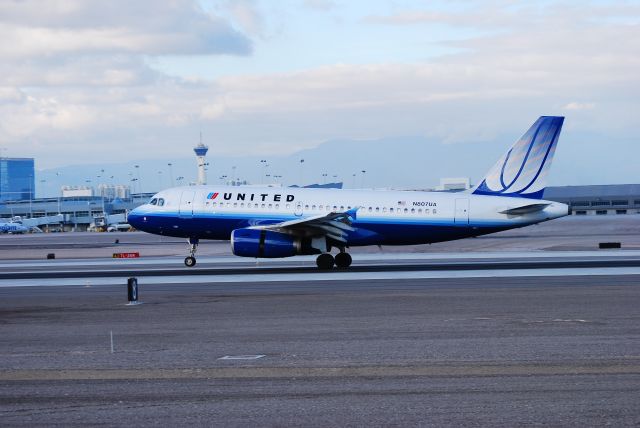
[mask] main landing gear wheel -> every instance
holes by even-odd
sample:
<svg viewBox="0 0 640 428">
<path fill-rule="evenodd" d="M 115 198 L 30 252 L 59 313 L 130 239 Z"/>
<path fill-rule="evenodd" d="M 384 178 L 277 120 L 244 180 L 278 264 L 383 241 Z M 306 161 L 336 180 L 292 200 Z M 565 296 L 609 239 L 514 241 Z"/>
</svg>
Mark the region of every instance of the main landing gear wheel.
<svg viewBox="0 0 640 428">
<path fill-rule="evenodd" d="M 196 260 L 195 257 L 189 256 L 185 258 L 184 262 L 187 267 L 192 267 L 196 264 Z"/>
<path fill-rule="evenodd" d="M 352 258 L 349 253 L 344 252 L 340 252 L 342 253 L 338 253 L 335 257 L 335 263 L 338 268 L 343 268 L 341 269 L 347 268 L 351 265 L 352 261 Z"/>
<path fill-rule="evenodd" d="M 324 270 L 329 270 L 333 268 L 335 262 L 334 258 L 331 254 L 327 253 L 323 253 L 318 256 L 316 260 L 316 263 L 319 269 Z"/>
</svg>

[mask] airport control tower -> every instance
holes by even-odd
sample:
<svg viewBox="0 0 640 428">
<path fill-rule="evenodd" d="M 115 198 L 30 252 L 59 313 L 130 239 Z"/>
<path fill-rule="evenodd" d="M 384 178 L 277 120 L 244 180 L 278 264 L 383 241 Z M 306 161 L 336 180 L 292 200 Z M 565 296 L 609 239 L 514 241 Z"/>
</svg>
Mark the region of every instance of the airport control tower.
<svg viewBox="0 0 640 428">
<path fill-rule="evenodd" d="M 197 184 L 202 185 L 206 184 L 205 157 L 208 150 L 208 146 L 205 146 L 202 142 L 202 136 L 200 133 L 200 142 L 194 149 L 195 154 L 196 154 L 198 170 L 198 177 Z"/>
</svg>

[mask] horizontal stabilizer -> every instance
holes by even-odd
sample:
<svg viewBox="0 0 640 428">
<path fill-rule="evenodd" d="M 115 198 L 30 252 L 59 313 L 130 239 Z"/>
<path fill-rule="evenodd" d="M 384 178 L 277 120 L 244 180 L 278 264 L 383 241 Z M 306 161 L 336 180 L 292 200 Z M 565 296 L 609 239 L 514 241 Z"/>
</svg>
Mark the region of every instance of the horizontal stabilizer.
<svg viewBox="0 0 640 428">
<path fill-rule="evenodd" d="M 500 212 L 501 214 L 514 215 L 522 215 L 541 211 L 545 209 L 545 208 L 551 204 L 548 203 L 536 203 L 508 209 Z"/>
</svg>

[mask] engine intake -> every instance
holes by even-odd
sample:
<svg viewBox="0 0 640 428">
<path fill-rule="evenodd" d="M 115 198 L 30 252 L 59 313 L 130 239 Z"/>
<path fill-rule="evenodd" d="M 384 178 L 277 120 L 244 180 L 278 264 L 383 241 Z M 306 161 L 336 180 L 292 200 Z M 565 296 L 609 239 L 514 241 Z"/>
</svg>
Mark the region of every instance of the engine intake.
<svg viewBox="0 0 640 428">
<path fill-rule="evenodd" d="M 275 258 L 290 257 L 301 253 L 301 241 L 290 235 L 273 231 L 256 229 L 245 229 L 235 229 L 231 235 L 231 244 L 233 254 L 237 256 L 261 258 Z"/>
</svg>

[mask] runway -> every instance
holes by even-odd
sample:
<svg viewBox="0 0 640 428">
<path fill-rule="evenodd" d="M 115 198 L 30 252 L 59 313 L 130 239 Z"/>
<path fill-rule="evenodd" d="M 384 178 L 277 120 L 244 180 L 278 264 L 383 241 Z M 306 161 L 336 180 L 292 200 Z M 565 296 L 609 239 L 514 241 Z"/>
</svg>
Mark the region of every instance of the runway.
<svg viewBox="0 0 640 428">
<path fill-rule="evenodd" d="M 640 424 L 640 251 L 631 249 L 578 251 L 531 250 L 529 238 L 518 238 L 518 249 L 448 251 L 416 253 L 377 251 L 354 252 L 354 264 L 350 270 L 316 271 L 313 257 L 259 261 L 236 258 L 208 249 L 193 268 L 184 267 L 178 241 L 161 244 L 162 252 L 129 261 L 94 255 L 100 251 L 113 251 L 103 235 L 93 248 L 89 237 L 79 241 L 83 248 L 74 248 L 73 235 L 20 240 L 14 259 L 9 249 L 0 256 L 0 416 L 3 426 L 73 425 L 140 426 L 181 424 L 239 426 L 529 426 L 627 426 Z M 22 257 L 48 238 L 66 248 L 65 258 L 50 260 Z M 138 277 L 140 305 L 127 306 L 126 279 Z M 135 235 L 141 248 L 154 247 L 143 235 Z M 470 240 L 470 248 L 485 241 Z"/>
<path fill-rule="evenodd" d="M 547 267 L 544 263 L 637 263 L 636 252 L 609 252 L 602 254 L 480 254 L 453 257 L 408 255 L 387 260 L 373 255 L 360 261 L 365 271 L 321 273 L 308 272 L 307 260 L 259 265 L 215 259 L 202 261 L 204 274 L 186 274 L 175 284 L 166 273 L 179 268 L 167 259 L 138 261 L 121 268 L 117 260 L 92 260 L 84 272 L 112 271 L 116 277 L 71 278 L 63 271 L 80 272 L 85 261 L 2 261 L 3 273 L 11 266 L 22 274 L 64 272 L 57 278 L 1 279 L 0 298 L 0 414 L 4 425 L 166 425 L 186 421 L 199 425 L 249 426 L 410 425 L 467 426 L 561 425 L 565 426 L 630 425 L 640 423 L 640 267 Z M 140 276 L 140 306 L 127 306 L 123 274 L 146 269 L 163 269 L 164 275 Z M 528 264 L 520 269 L 501 268 L 495 264 L 505 261 Z M 439 278 L 407 278 L 402 275 L 435 275 Z M 234 273 L 211 274 L 215 269 L 232 269 Z M 31 280 L 29 288 L 8 284 Z M 376 263 L 391 270 L 371 269 Z M 447 269 L 430 270 L 445 262 Z"/>
</svg>

